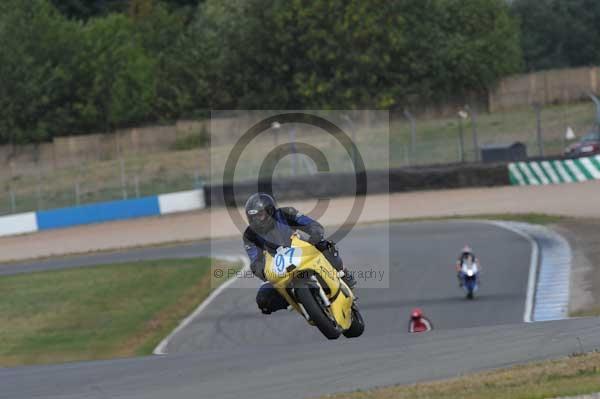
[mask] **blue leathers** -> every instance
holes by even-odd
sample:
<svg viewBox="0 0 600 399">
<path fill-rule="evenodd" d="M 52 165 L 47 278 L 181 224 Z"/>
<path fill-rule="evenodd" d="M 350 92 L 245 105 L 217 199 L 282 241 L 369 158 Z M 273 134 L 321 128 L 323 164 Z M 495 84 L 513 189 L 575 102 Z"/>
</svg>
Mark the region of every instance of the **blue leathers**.
<svg viewBox="0 0 600 399">
<path fill-rule="evenodd" d="M 275 254 L 277 248 L 281 246 L 286 247 L 291 245 L 291 236 L 296 229 L 301 230 L 310 235 L 309 242 L 315 245 L 321 242 L 323 239 L 324 230 L 321 224 L 297 211 L 295 208 L 288 207 L 277 209 L 272 216 L 273 220 L 273 224 L 272 228 L 265 232 L 257 232 L 248 227 L 243 236 L 244 246 L 250 260 L 252 273 L 265 282 L 264 270 L 265 260 L 264 255 L 264 251 L 268 251 L 271 255 Z"/>
<path fill-rule="evenodd" d="M 334 244 L 323 239 L 324 230 L 321 224 L 297 211 L 295 208 L 277 208 L 273 213 L 267 230 L 258 232 L 249 227 L 245 230 L 243 238 L 245 248 L 250 260 L 252 273 L 265 282 L 264 268 L 265 264 L 264 250 L 274 255 L 279 247 L 287 247 L 291 245 L 291 236 L 295 230 L 300 230 L 310 235 L 308 241 L 314 245 L 320 250 L 337 270 L 343 270 L 343 264 L 336 249 Z M 273 287 L 270 283 L 266 282 L 260 287 L 256 297 L 256 301 L 259 308 L 265 314 L 284 309 L 288 306 L 287 302 Z"/>
</svg>

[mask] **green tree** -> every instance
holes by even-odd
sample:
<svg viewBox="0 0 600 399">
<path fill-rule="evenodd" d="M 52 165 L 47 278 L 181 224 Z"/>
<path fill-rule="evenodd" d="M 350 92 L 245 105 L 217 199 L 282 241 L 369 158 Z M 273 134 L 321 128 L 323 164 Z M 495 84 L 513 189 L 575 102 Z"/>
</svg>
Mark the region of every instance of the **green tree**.
<svg viewBox="0 0 600 399">
<path fill-rule="evenodd" d="M 152 115 L 154 119 L 163 120 L 172 120 L 191 112 L 198 96 L 205 100 L 204 86 L 202 82 L 197 80 L 195 71 L 196 63 L 193 51 L 195 47 L 187 32 L 186 19 L 183 15 L 171 11 L 160 2 L 149 0 L 130 0 L 129 16 L 133 20 L 137 39 L 147 54 L 151 56 L 155 63 L 154 74 L 155 78 L 154 96 L 152 100 Z"/>
<path fill-rule="evenodd" d="M 405 94 L 407 80 L 399 61 L 408 49 L 404 33 L 406 21 L 399 11 L 398 2 L 382 1 L 363 2 L 359 0 L 347 1 L 316 1 L 309 4 L 296 0 L 293 5 L 292 17 L 280 25 L 283 30 L 286 25 L 295 24 L 296 39 L 302 52 L 300 57 L 291 57 L 294 67 L 293 79 L 296 91 L 307 104 L 328 107 L 342 106 L 347 107 L 364 106 L 389 107 Z"/>
<path fill-rule="evenodd" d="M 207 76 L 211 105 L 230 107 L 352 107 L 362 106 L 391 107 L 413 97 L 425 100 L 438 99 L 474 91 L 484 91 L 499 78 L 520 69 L 521 57 L 517 25 L 504 0 L 400 0 L 364 2 L 357 0 L 317 0 L 309 2 L 298 0 L 225 0 L 206 0 L 193 24 L 200 52 L 208 58 L 201 63 Z"/>
<path fill-rule="evenodd" d="M 94 17 L 100 17 L 108 15 L 110 13 L 126 13 L 130 8 L 132 3 L 137 0 L 50 0 L 55 7 L 64 15 L 69 18 L 81 20 L 87 20 Z M 189 13 L 195 9 L 202 0 L 161 0 L 159 1 L 171 11 L 175 11 L 183 13 Z"/>
<path fill-rule="evenodd" d="M 516 21 L 510 16 L 508 6 L 502 0 L 425 0 L 418 2 L 403 0 L 402 5 L 402 12 L 410 22 L 406 28 L 407 39 L 411 44 L 403 60 L 406 64 L 406 72 L 410 77 L 412 93 L 428 100 L 441 99 L 470 91 L 484 91 L 492 85 L 501 77 L 518 71 L 521 66 L 521 53 L 519 45 L 519 33 Z"/>
<path fill-rule="evenodd" d="M 396 90 L 402 84 L 402 76 L 397 75 L 392 60 L 403 45 L 401 34 L 402 18 L 384 1 L 369 5 L 359 1 L 317 1 L 309 3 L 298 1 L 273 0 L 269 1 L 214 1 L 208 0 L 201 9 L 194 25 L 198 46 L 206 58 L 202 64 L 209 90 L 210 105 L 224 107 L 277 107 L 344 106 L 352 104 L 389 105 Z"/>
<path fill-rule="evenodd" d="M 600 2 L 593 0 L 514 0 L 512 4 L 512 11 L 519 19 L 522 33 L 521 38 L 526 70 L 534 70 L 591 65 L 597 65 L 600 61 L 600 31 L 598 27 L 600 23 Z"/>
<path fill-rule="evenodd" d="M 74 106 L 83 129 L 88 130 L 100 129 L 107 131 L 119 126 L 146 121 L 150 113 L 155 88 L 154 61 L 144 50 L 137 39 L 133 22 L 124 15 L 112 14 L 106 17 L 90 20 L 82 29 L 83 44 L 75 62 L 78 67 L 78 89 L 77 102 Z"/>
<path fill-rule="evenodd" d="M 264 47 L 267 43 L 264 36 L 267 30 L 262 25 L 263 19 L 261 14 L 265 15 L 271 10 L 272 1 L 262 2 L 258 0 L 229 0 L 224 2 L 216 1 L 208 1 L 199 8 L 195 19 L 189 29 L 189 45 L 194 58 L 195 70 L 194 68 L 195 80 L 206 82 L 207 95 L 204 106 L 215 108 L 229 108 L 250 106 L 253 101 L 258 102 L 261 96 L 270 91 L 274 98 L 272 81 L 277 80 L 283 84 L 283 80 L 279 79 L 269 71 L 266 59 L 268 52 Z M 264 22 L 269 25 L 272 21 L 265 17 Z M 270 106 L 267 101 L 264 106 Z M 276 35 L 280 32 L 272 32 Z"/>
<path fill-rule="evenodd" d="M 74 121 L 69 102 L 74 92 L 73 72 L 74 66 L 73 59 L 78 49 L 77 25 L 66 20 L 45 0 L 35 0 L 24 2 L 16 0 L 7 0 L 0 5 L 0 75 L 2 79 L 0 85 L 0 143 L 16 143 L 39 142 L 50 138 L 55 133 L 69 127 Z"/>
<path fill-rule="evenodd" d="M 86 20 L 93 17 L 103 16 L 113 12 L 123 12 L 127 7 L 127 1 L 121 0 L 50 0 L 55 7 L 65 16 L 73 19 Z"/>
</svg>

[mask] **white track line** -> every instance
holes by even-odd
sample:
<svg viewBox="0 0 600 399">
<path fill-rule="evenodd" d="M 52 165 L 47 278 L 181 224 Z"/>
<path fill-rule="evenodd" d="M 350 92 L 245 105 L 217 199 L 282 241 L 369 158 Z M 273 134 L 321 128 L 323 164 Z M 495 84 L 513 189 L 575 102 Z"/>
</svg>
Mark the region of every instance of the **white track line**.
<svg viewBox="0 0 600 399">
<path fill-rule="evenodd" d="M 223 291 L 237 280 L 234 276 L 221 285 L 215 290 L 187 317 L 165 338 L 158 345 L 153 351 L 153 355 L 163 355 L 167 354 L 166 349 L 171 339 L 180 331 L 187 326 Z M 215 257 L 216 259 L 220 259 L 228 261 L 240 260 L 244 265 L 242 273 L 250 269 L 250 263 L 246 256 L 227 256 Z"/>
<path fill-rule="evenodd" d="M 530 235 L 514 227 L 509 223 L 497 221 L 492 221 L 490 223 L 519 235 L 528 240 L 532 248 L 530 262 L 525 309 L 523 319 L 526 323 L 531 323 L 532 319 L 534 302 L 536 287 L 536 278 L 538 270 L 539 258 L 539 245 Z"/>
</svg>

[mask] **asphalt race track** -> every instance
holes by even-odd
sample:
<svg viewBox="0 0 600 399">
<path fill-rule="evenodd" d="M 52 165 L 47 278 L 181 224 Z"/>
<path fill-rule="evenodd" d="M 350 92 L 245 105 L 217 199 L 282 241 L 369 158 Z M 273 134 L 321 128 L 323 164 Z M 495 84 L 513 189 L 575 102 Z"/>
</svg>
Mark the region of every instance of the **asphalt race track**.
<svg viewBox="0 0 600 399">
<path fill-rule="evenodd" d="M 378 271 L 389 273 L 389 288 L 356 289 L 367 326 L 365 336 L 370 337 L 407 331 L 409 313 L 414 306 L 422 307 L 437 329 L 457 328 L 522 322 L 523 318 L 531 247 L 528 242 L 515 234 L 487 224 L 446 222 L 368 226 L 354 229 L 340 245 L 341 254 L 350 270 L 368 272 L 376 265 L 391 265 Z M 200 350 L 226 349 L 235 346 L 276 345 L 319 342 L 322 338 L 318 329 L 309 329 L 298 315 L 284 311 L 268 316 L 258 315 L 254 298 L 257 282 L 251 288 L 229 289 L 226 295 L 219 296 L 203 314 L 176 337 L 167 348 L 168 353 L 187 353 Z M 466 301 L 457 283 L 454 261 L 465 243 L 469 243 L 482 259 L 483 268 L 481 297 L 474 301 Z M 379 274 L 368 280 L 369 285 L 378 285 Z M 364 284 L 360 279 L 358 287 Z"/>
<path fill-rule="evenodd" d="M 296 314 L 283 311 L 267 316 L 260 315 L 254 302 L 257 280 L 236 281 L 169 343 L 166 356 L 58 365 L 0 369 L 0 398 L 171 398 L 301 398 L 335 392 L 450 377 L 466 372 L 570 354 L 582 350 L 590 351 L 600 346 L 600 323 L 594 318 L 531 324 L 522 323 L 524 310 L 531 248 L 528 242 L 518 235 L 489 224 L 477 222 L 424 222 L 356 227 L 340 245 L 343 258 L 351 270 L 367 272 L 374 269 L 384 272 L 388 288 L 357 288 L 360 303 L 367 326 L 364 336 L 351 340 L 327 341 Z M 0 266 L 0 274 L 80 266 L 137 259 L 185 257 L 214 254 L 240 254 L 241 240 L 220 240 L 195 244 L 143 249 Z M 477 300 L 467 301 L 458 287 L 453 262 L 465 242 L 471 245 L 482 261 L 482 286 Z M 436 328 L 432 333 L 415 335 L 406 333 L 409 313 L 414 306 L 422 307 Z M 359 286 L 382 285 L 377 280 L 359 281 Z M 248 284 L 253 288 L 237 288 Z"/>
</svg>

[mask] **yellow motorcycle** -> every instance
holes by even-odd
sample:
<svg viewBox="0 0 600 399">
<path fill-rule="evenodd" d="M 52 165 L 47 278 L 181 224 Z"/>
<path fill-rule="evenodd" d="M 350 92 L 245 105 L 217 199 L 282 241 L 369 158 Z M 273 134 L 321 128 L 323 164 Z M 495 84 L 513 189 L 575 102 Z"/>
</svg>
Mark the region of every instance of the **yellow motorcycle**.
<svg viewBox="0 0 600 399">
<path fill-rule="evenodd" d="M 355 302 L 356 298 L 351 290 L 341 278 L 344 272 L 339 272 L 329 263 L 324 255 L 314 246 L 301 238 L 301 231 L 291 235 L 291 246 L 287 248 L 280 247 L 274 256 L 267 254 L 264 271 L 267 279 L 287 301 L 289 305 L 299 313 L 312 325 L 316 326 L 324 336 L 330 339 L 336 339 L 342 334 L 348 338 L 358 337 L 364 332 L 364 322 Z"/>
</svg>

